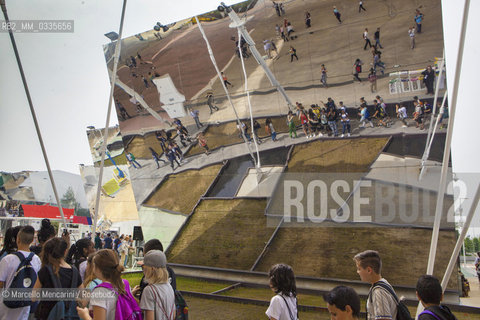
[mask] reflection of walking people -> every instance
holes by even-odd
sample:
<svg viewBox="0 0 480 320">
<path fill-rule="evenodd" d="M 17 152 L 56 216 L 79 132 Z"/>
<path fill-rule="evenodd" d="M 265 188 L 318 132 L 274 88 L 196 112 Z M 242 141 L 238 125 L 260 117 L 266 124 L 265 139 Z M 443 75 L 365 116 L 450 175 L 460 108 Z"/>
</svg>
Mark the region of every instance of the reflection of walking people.
<svg viewBox="0 0 480 320">
<path fill-rule="evenodd" d="M 159 162 L 162 161 L 163 163 L 167 163 L 162 159 L 160 159 L 160 156 L 158 154 L 153 148 L 149 147 L 150 150 L 153 158 L 155 161 L 157 165 L 157 170 L 160 166 Z"/>
<path fill-rule="evenodd" d="M 311 15 L 307 10 L 305 13 L 305 22 L 306 28 L 310 28 L 311 26 Z"/>
<path fill-rule="evenodd" d="M 376 32 L 374 34 L 375 44 L 375 48 L 379 47 L 378 46 L 382 49 L 383 49 L 382 45 L 380 43 L 380 28 L 377 28 Z"/>
<path fill-rule="evenodd" d="M 429 65 L 422 73 L 422 74 L 424 77 L 423 81 L 425 85 L 427 88 L 427 94 L 434 94 L 433 87 L 434 86 L 435 72 L 433 71 L 431 66 Z"/>
<path fill-rule="evenodd" d="M 197 127 L 197 129 L 199 129 L 204 126 L 203 125 L 200 121 L 199 118 L 199 111 L 197 110 L 191 109 L 190 112 L 190 114 L 193 118 Z"/>
<path fill-rule="evenodd" d="M 363 6 L 363 1 L 361 0 L 359 2 L 359 12 L 360 14 L 361 10 L 367 11 L 366 10 Z"/>
<path fill-rule="evenodd" d="M 123 120 L 127 120 L 127 118 L 132 118 L 127 112 L 126 110 L 121 103 L 117 100 L 115 100 L 116 107 L 118 108 L 120 115 L 122 119 Z"/>
<path fill-rule="evenodd" d="M 357 58 L 354 64 L 355 71 L 354 74 L 354 78 L 361 82 L 361 78 L 360 80 L 359 75 L 362 71 L 362 66 L 363 62 L 359 59 Z"/>
<path fill-rule="evenodd" d="M 408 31 L 408 32 L 410 39 L 410 44 L 412 51 L 415 47 L 415 27 L 412 26 Z"/>
<path fill-rule="evenodd" d="M 416 14 L 414 18 L 415 24 L 416 22 L 417 29 L 417 33 L 421 33 L 421 30 L 423 18 L 424 17 L 422 13 L 418 10 L 420 9 L 416 9 Z"/>
<path fill-rule="evenodd" d="M 365 41 L 364 50 L 368 49 L 367 48 L 367 44 L 371 49 L 372 45 L 369 38 L 368 33 L 368 28 L 365 28 L 365 30 L 363 34 L 363 37 Z"/>
<path fill-rule="evenodd" d="M 289 62 L 292 62 L 294 57 L 297 59 L 298 62 L 298 57 L 296 53 L 296 49 L 292 46 L 290 46 L 290 48 L 289 52 L 291 57 L 291 61 Z"/>
<path fill-rule="evenodd" d="M 324 87 L 327 87 L 327 70 L 324 64 L 322 64 L 321 67 L 321 81 Z"/>
<path fill-rule="evenodd" d="M 265 129 L 267 134 L 272 136 L 271 137 L 272 141 L 279 141 L 276 139 L 276 135 L 277 135 L 272 122 L 271 118 L 267 118 L 265 124 Z"/>
<path fill-rule="evenodd" d="M 174 162 L 178 163 L 177 164 L 177 168 L 181 166 L 179 162 L 178 162 L 176 158 L 176 154 L 174 150 L 172 145 L 169 145 L 169 149 L 167 153 L 167 157 L 170 162 L 173 171 L 174 170 L 175 170 L 174 166 Z"/>
<path fill-rule="evenodd" d="M 296 139 L 297 138 L 296 125 L 295 125 L 293 112 L 290 110 L 288 113 L 287 118 L 287 122 L 289 129 L 289 135 L 292 139 L 294 134 Z"/>
<path fill-rule="evenodd" d="M 208 91 L 206 96 L 207 100 L 207 104 L 208 104 L 210 110 L 210 114 L 214 113 L 213 112 L 213 110 L 218 111 L 219 109 L 218 107 L 214 105 L 214 97 L 213 92 L 214 91 L 210 90 Z"/>
<path fill-rule="evenodd" d="M 198 141 L 201 147 L 203 147 L 205 150 L 205 154 L 208 155 L 210 154 L 208 144 L 207 146 L 207 141 L 205 137 L 201 132 L 198 136 Z"/>
<path fill-rule="evenodd" d="M 340 23 L 342 23 L 341 19 L 341 15 L 336 6 L 333 7 L 333 12 L 335 16 L 339 22 Z"/>
<path fill-rule="evenodd" d="M 136 160 L 134 155 L 130 152 L 126 155 L 128 161 L 129 161 L 134 168 L 137 168 L 137 166 L 136 166 L 137 164 L 140 169 L 142 167 Z"/>
<path fill-rule="evenodd" d="M 233 86 L 228 80 L 226 76 L 223 72 L 221 72 L 222 78 L 223 81 L 226 88 L 228 88 L 228 86 L 229 84 L 232 88 Z"/>
</svg>

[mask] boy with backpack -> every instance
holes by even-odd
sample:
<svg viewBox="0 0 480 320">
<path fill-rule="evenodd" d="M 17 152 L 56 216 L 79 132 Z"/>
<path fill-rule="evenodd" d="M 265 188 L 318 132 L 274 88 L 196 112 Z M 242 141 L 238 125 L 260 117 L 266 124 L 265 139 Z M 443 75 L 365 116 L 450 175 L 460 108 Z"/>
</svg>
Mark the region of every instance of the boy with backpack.
<svg viewBox="0 0 480 320">
<path fill-rule="evenodd" d="M 457 320 L 454 314 L 450 310 L 447 306 L 439 304 L 443 298 L 443 292 L 442 288 L 438 279 L 430 275 L 422 275 L 418 280 L 416 286 L 416 293 L 417 297 L 423 305 L 425 309 L 418 317 L 418 320 Z"/>
<path fill-rule="evenodd" d="M 403 320 L 408 318 L 403 316 L 409 311 L 404 304 L 397 297 L 393 288 L 381 275 L 382 261 L 377 251 L 367 250 L 356 255 L 354 259 L 360 279 L 364 282 L 370 283 L 371 287 L 367 299 L 366 307 L 367 315 L 367 320 L 378 320 L 382 319 L 391 320 Z M 407 316 L 411 319 L 410 315 Z"/>
<path fill-rule="evenodd" d="M 30 226 L 24 226 L 19 230 L 16 240 L 18 251 L 7 255 L 0 261 L 0 288 L 20 289 L 33 288 L 37 278 L 37 274 L 41 267 L 41 262 L 39 257 L 29 250 L 29 248 L 34 239 L 35 229 Z M 28 319 L 30 310 L 31 302 L 27 301 L 0 301 L 0 319 Z"/>
</svg>

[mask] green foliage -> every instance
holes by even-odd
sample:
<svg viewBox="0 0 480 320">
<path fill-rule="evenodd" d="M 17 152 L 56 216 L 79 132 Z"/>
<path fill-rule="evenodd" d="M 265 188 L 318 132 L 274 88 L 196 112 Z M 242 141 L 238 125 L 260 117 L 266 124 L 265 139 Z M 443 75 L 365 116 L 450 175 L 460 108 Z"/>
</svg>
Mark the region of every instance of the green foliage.
<svg viewBox="0 0 480 320">
<path fill-rule="evenodd" d="M 474 247 L 473 240 L 469 237 L 471 236 L 467 236 L 464 241 L 465 251 L 468 252 L 474 252 Z"/>
<path fill-rule="evenodd" d="M 473 243 L 474 251 L 476 252 L 480 251 L 480 239 L 478 238 L 473 238 Z"/>
</svg>

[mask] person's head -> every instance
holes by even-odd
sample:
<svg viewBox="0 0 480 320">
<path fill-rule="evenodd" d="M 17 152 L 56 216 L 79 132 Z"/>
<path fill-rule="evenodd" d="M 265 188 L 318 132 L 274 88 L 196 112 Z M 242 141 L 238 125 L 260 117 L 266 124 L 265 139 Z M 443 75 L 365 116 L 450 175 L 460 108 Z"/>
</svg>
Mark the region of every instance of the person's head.
<svg viewBox="0 0 480 320">
<path fill-rule="evenodd" d="M 374 104 L 377 104 L 378 102 L 375 98 L 373 101 Z"/>
<path fill-rule="evenodd" d="M 21 228 L 22 227 L 19 226 L 15 227 L 11 227 L 6 230 L 4 241 L 4 245 L 2 251 L 6 252 L 8 254 L 15 252 L 17 249 L 17 244 L 16 240 L 18 233 Z"/>
<path fill-rule="evenodd" d="M 379 28 L 378 26 L 377 31 L 380 31 L 380 27 Z"/>
<path fill-rule="evenodd" d="M 144 255 L 145 255 L 151 250 L 158 250 L 163 252 L 163 246 L 160 240 L 156 239 L 151 239 L 144 244 Z"/>
<path fill-rule="evenodd" d="M 293 115 L 293 112 L 290 110 L 289 109 L 288 115 Z"/>
<path fill-rule="evenodd" d="M 432 68 L 429 64 L 427 67 L 427 71 L 428 69 L 430 71 Z"/>
<path fill-rule="evenodd" d="M 340 101 L 339 104 L 341 106 L 343 106 L 343 101 Z"/>
<path fill-rule="evenodd" d="M 100 233 L 98 232 L 96 232 L 96 236 L 99 237 L 100 237 Z"/>
<path fill-rule="evenodd" d="M 45 242 L 42 248 L 41 255 L 42 266 L 50 265 L 53 269 L 56 274 L 59 274 L 60 267 L 60 263 L 63 261 L 68 249 L 68 245 L 66 241 L 62 238 L 58 237 L 54 237 Z"/>
<path fill-rule="evenodd" d="M 124 268 L 119 262 L 118 254 L 110 249 L 104 249 L 97 251 L 93 258 L 94 268 L 94 272 L 97 278 L 103 281 L 107 281 L 111 283 L 113 287 L 117 289 L 120 294 L 124 294 L 126 293 L 124 284 L 121 278 L 121 275 L 124 270 Z"/>
<path fill-rule="evenodd" d="M 331 96 L 330 98 L 329 96 L 327 99 L 328 102 L 331 102 L 332 100 Z"/>
<path fill-rule="evenodd" d="M 165 255 L 162 251 L 158 250 L 150 250 L 144 255 L 144 259 L 142 267 L 146 282 L 150 284 L 160 284 L 168 282 L 168 272 L 166 268 L 167 260 Z"/>
<path fill-rule="evenodd" d="M 344 286 L 338 286 L 328 292 L 324 294 L 323 297 L 326 303 L 331 316 L 331 320 L 349 320 L 354 319 L 359 317 L 360 313 L 360 299 L 358 295 L 354 289 L 350 287 Z"/>
<path fill-rule="evenodd" d="M 267 118 L 266 121 L 266 125 L 268 125 L 273 122 L 271 120 L 270 118 Z"/>
<path fill-rule="evenodd" d="M 130 239 L 127 235 L 124 240 L 128 242 L 129 240 L 130 242 Z"/>
<path fill-rule="evenodd" d="M 436 277 L 429 275 L 422 275 L 418 280 L 416 286 L 416 293 L 417 297 L 422 303 L 424 307 L 432 305 L 439 305 L 443 297 L 442 289 L 441 285 L 439 281 Z"/>
<path fill-rule="evenodd" d="M 109 233 L 107 233 L 107 237 L 111 237 L 111 234 Z"/>
<path fill-rule="evenodd" d="M 41 245 L 50 239 L 54 237 L 55 237 L 56 232 L 54 227 L 51 223 L 49 219 L 43 219 L 41 223 L 41 227 L 37 235 L 38 240 Z"/>
<path fill-rule="evenodd" d="M 87 258 L 89 254 L 93 253 L 95 251 L 93 242 L 89 239 L 88 238 L 84 238 L 79 240 L 75 243 L 76 249 L 75 254 L 75 258 L 77 261 L 81 259 L 85 259 Z"/>
<path fill-rule="evenodd" d="M 272 266 L 269 272 L 269 277 L 270 287 L 276 294 L 280 293 L 288 296 L 291 294 L 296 297 L 296 283 L 294 273 L 292 269 L 289 265 L 283 264 L 275 264 L 277 265 Z"/>
<path fill-rule="evenodd" d="M 377 251 L 371 250 L 367 250 L 357 254 L 354 258 L 357 267 L 357 271 L 362 281 L 371 283 L 376 281 L 376 279 L 380 276 L 382 264 L 381 259 Z"/>
<path fill-rule="evenodd" d="M 477 251 L 477 256 L 480 257 L 480 250 L 478 253 Z"/>
<path fill-rule="evenodd" d="M 364 28 L 366 29 L 364 30 L 368 32 L 368 28 Z"/>
<path fill-rule="evenodd" d="M 35 229 L 31 226 L 23 226 L 19 231 L 16 238 L 16 243 L 18 248 L 25 247 L 29 248 L 27 247 L 33 242 L 35 234 Z"/>
</svg>

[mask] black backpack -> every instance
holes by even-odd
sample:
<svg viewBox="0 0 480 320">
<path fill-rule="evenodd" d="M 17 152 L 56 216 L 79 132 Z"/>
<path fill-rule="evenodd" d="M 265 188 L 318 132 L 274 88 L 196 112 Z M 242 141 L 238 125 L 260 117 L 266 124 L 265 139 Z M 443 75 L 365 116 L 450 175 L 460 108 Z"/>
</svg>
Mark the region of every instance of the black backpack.
<svg viewBox="0 0 480 320">
<path fill-rule="evenodd" d="M 27 258 L 20 252 L 14 252 L 13 254 L 17 256 L 20 260 L 20 263 L 15 274 L 9 289 L 32 289 L 37 279 L 37 274 L 32 265 L 31 264 L 32 257 L 35 255 L 32 251 Z M 4 304 L 9 308 L 20 308 L 33 305 L 34 303 L 31 301 L 19 300 L 11 301 L 13 300 L 7 301 L 4 300 Z"/>
<path fill-rule="evenodd" d="M 413 320 L 409 311 L 403 300 L 399 300 L 392 287 L 384 282 L 379 281 L 375 283 L 374 284 L 369 294 L 369 298 L 372 303 L 373 303 L 373 299 L 371 293 L 375 287 L 380 287 L 384 289 L 392 295 L 397 305 L 397 315 L 396 320 Z M 367 319 L 368 317 L 368 312 L 367 314 Z"/>
<path fill-rule="evenodd" d="M 76 301 L 68 301 L 58 300 L 55 304 L 50 310 L 47 320 L 61 319 L 64 320 L 79 320 L 80 318 L 78 315 L 76 308 Z M 50 277 L 55 289 L 61 289 L 62 285 L 59 278 L 54 272 L 51 266 L 47 265 L 46 267 Z M 76 288 L 77 281 L 79 276 L 80 276 L 79 272 L 75 266 L 72 266 L 72 278 L 70 288 Z"/>
</svg>

